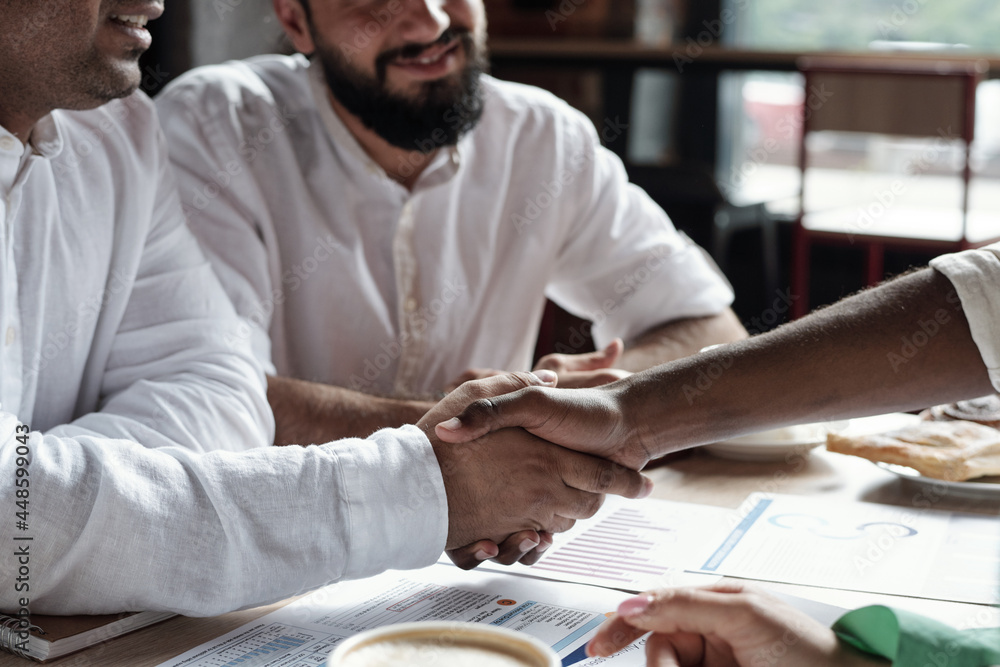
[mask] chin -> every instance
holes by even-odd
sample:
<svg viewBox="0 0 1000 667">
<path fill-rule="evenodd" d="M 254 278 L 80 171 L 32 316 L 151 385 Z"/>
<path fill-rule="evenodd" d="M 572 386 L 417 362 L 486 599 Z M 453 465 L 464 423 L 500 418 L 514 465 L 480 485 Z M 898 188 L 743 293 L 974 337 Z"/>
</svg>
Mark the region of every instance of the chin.
<svg viewBox="0 0 1000 667">
<path fill-rule="evenodd" d="M 101 104 L 117 99 L 129 96 L 137 90 L 141 81 L 141 73 L 137 60 L 123 60 L 112 64 L 101 73 L 90 78 L 90 94 Z"/>
</svg>

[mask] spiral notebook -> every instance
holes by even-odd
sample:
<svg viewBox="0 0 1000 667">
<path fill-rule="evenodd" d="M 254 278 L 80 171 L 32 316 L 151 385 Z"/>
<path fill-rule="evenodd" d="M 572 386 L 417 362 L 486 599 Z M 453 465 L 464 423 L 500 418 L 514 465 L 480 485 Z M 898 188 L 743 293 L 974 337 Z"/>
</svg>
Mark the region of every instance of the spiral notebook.
<svg viewBox="0 0 1000 667">
<path fill-rule="evenodd" d="M 100 642 L 153 624 L 174 616 L 172 612 L 136 612 L 132 613 L 91 616 L 54 616 L 32 615 L 30 631 L 26 643 L 20 633 L 21 627 L 19 618 L 0 615 L 0 650 L 41 661 L 57 658 Z"/>
</svg>

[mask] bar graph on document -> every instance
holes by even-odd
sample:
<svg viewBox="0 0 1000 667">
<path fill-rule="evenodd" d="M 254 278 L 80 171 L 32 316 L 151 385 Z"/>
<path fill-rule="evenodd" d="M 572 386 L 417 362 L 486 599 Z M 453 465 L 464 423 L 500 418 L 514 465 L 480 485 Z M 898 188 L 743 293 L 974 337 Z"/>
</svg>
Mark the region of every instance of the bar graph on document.
<svg viewBox="0 0 1000 667">
<path fill-rule="evenodd" d="M 728 529 L 731 510 L 716 507 L 658 500 L 629 500 L 610 496 L 600 511 L 590 519 L 578 522 L 570 531 L 557 535 L 553 547 L 533 566 L 514 565 L 515 573 L 551 579 L 638 591 L 669 586 L 700 585 L 711 583 L 719 578 L 686 572 L 685 568 L 695 569 L 700 565 L 697 561 L 708 544 Z M 512 568 L 486 563 L 481 568 L 511 572 Z"/>
<path fill-rule="evenodd" d="M 311 667 L 323 664 L 335 643 L 301 628 L 280 624 L 259 624 L 227 642 L 200 655 L 200 667 L 269 667 L 279 663 L 288 667 Z M 287 656 L 295 653 L 295 662 L 289 662 Z"/>
</svg>

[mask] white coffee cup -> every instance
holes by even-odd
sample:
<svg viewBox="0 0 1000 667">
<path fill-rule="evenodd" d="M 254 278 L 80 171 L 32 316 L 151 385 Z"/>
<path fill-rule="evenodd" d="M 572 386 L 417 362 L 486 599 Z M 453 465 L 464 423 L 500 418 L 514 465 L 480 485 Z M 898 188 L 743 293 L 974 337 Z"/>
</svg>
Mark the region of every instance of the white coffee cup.
<svg viewBox="0 0 1000 667">
<path fill-rule="evenodd" d="M 473 665 L 504 667 L 560 667 L 561 661 L 552 649 L 534 637 L 502 628 L 476 623 L 430 621 L 390 625 L 365 631 L 346 640 L 336 648 L 328 659 L 325 667 L 385 667 L 390 666 L 425 667 L 466 667 Z"/>
</svg>

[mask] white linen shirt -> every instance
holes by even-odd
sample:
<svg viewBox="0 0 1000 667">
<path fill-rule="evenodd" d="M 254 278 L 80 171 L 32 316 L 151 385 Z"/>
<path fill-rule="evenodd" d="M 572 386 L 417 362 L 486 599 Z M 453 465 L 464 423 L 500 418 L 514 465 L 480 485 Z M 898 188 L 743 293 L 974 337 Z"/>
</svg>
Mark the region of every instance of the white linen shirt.
<svg viewBox="0 0 1000 667">
<path fill-rule="evenodd" d="M 970 326 L 971 332 L 989 374 L 990 379 L 995 389 L 1000 392 L 1000 242 L 980 248 L 941 256 L 931 260 L 930 265 L 949 279 L 955 288 Z"/>
<path fill-rule="evenodd" d="M 157 100 L 189 223 L 206 248 L 239 313 L 249 321 L 244 332 L 273 373 L 399 397 L 433 395 L 469 367 L 528 370 L 546 295 L 573 313 L 592 320 L 598 346 L 620 336 L 627 340 L 670 320 L 717 314 L 732 302 L 732 290 L 705 254 L 672 226 L 665 213 L 628 180 L 620 160 L 601 146 L 594 127 L 583 115 L 542 90 L 484 77 L 485 111 L 478 125 L 455 146 L 440 150 L 409 192 L 372 161 L 333 111 L 320 67 L 299 56 L 265 56 L 191 71 L 167 87 Z M 459 122 L 463 108 L 444 113 L 444 122 Z"/>
<path fill-rule="evenodd" d="M 342 577 L 363 577 L 391 567 L 417 567 L 433 563 L 445 545 L 448 512 L 440 472 L 427 438 L 415 427 L 380 432 L 368 440 L 352 440 L 308 448 L 270 448 L 274 425 L 265 395 L 262 369 L 236 334 L 240 321 L 185 223 L 152 103 L 140 93 L 92 111 L 56 111 L 36 124 L 27 147 L 0 127 L 0 473 L 0 496 L 7 502 L 0 532 L 5 554 L 0 563 L 0 612 L 16 612 L 26 597 L 32 613 L 91 614 L 153 609 L 203 616 L 270 602 Z M 28 547 L 27 562 L 15 560 L 15 548 Z"/>
</svg>

